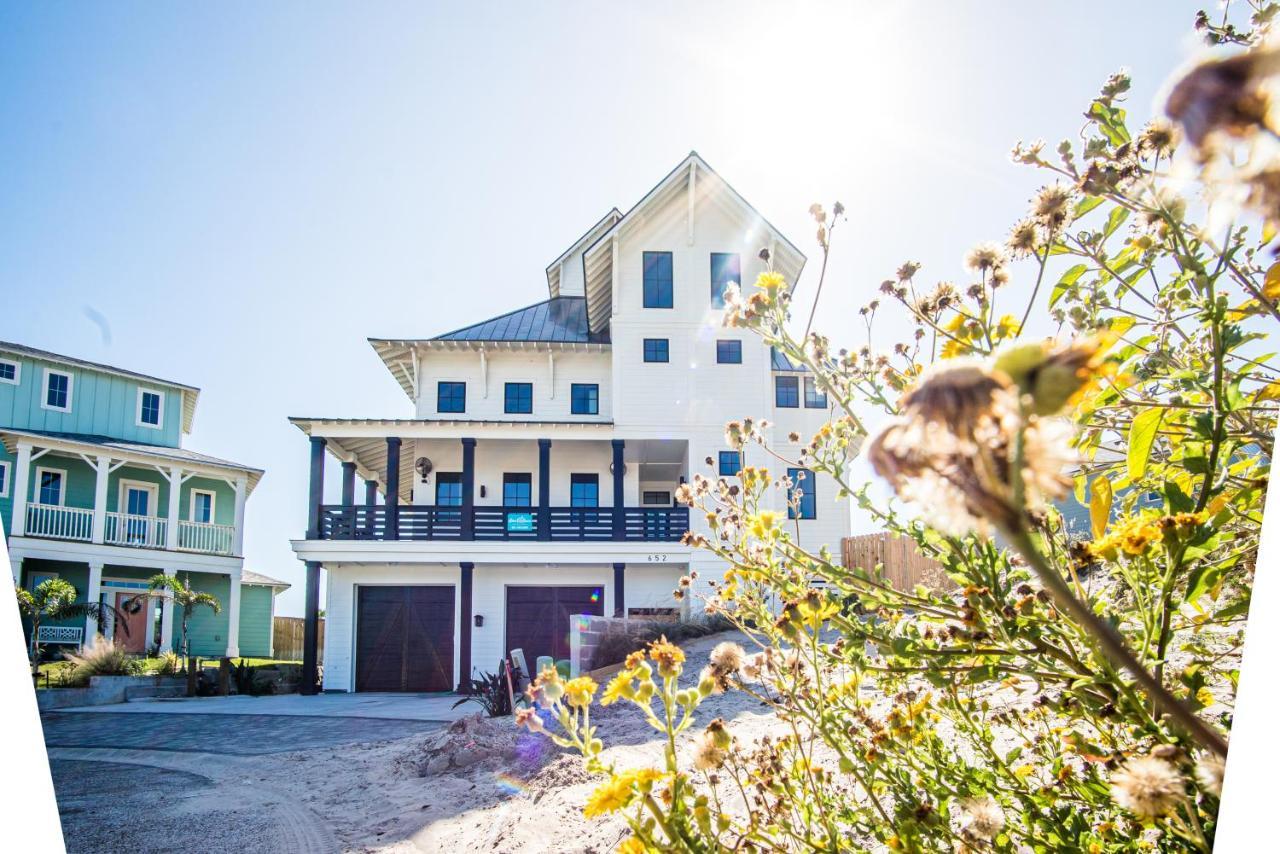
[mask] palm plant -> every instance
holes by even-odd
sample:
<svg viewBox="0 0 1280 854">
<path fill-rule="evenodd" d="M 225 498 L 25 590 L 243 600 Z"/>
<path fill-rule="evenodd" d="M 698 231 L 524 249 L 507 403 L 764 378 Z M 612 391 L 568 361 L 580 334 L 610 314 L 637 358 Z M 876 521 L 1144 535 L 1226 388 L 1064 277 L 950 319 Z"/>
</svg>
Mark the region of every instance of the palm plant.
<svg viewBox="0 0 1280 854">
<path fill-rule="evenodd" d="M 198 608 L 203 606 L 211 609 L 215 615 L 221 612 L 221 605 L 218 599 L 210 593 L 195 590 L 186 582 L 175 575 L 157 574 L 148 580 L 148 596 L 165 600 L 167 608 L 171 605 L 181 608 L 182 656 L 190 660 L 189 620 L 193 612 Z"/>
<path fill-rule="evenodd" d="M 128 626 L 113 606 L 98 602 L 76 602 L 77 589 L 63 578 L 51 578 L 42 582 L 32 591 L 17 585 L 15 590 L 19 608 L 31 621 L 31 665 L 33 678 L 37 675 L 42 644 L 40 640 L 40 625 L 46 620 L 82 619 L 91 617 L 100 622 L 107 613 L 117 617 L 116 626 L 127 634 Z"/>
</svg>

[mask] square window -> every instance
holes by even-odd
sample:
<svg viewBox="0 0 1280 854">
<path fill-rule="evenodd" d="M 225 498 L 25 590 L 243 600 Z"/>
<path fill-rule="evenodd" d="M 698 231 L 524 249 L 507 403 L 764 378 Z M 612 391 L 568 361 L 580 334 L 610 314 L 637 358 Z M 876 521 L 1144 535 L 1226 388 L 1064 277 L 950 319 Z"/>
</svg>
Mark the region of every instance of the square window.
<svg viewBox="0 0 1280 854">
<path fill-rule="evenodd" d="M 716 345 L 717 363 L 726 364 L 742 364 L 742 342 L 737 340 L 717 340 Z"/>
<path fill-rule="evenodd" d="M 571 474 L 571 507 L 589 507 L 594 508 L 599 506 L 599 474 Z"/>
<path fill-rule="evenodd" d="M 72 376 L 68 373 L 51 369 L 45 369 L 45 389 L 42 407 L 46 409 L 69 412 L 71 408 L 72 384 Z"/>
<path fill-rule="evenodd" d="M 509 382 L 505 384 L 504 411 L 509 414 L 532 414 L 532 404 L 533 396 L 531 383 Z"/>
<path fill-rule="evenodd" d="M 466 401 L 466 382 L 445 382 L 438 382 L 437 403 L 437 413 L 465 413 Z"/>
<path fill-rule="evenodd" d="M 725 289 L 729 283 L 741 285 L 741 274 L 740 255 L 736 253 L 711 253 L 711 304 L 713 308 L 723 308 Z"/>
<path fill-rule="evenodd" d="M 799 408 L 799 377 L 793 376 L 775 376 L 775 406 L 781 408 Z"/>
<path fill-rule="evenodd" d="M 531 473 L 505 473 L 503 479 L 503 507 L 531 507 Z"/>
<path fill-rule="evenodd" d="M 818 390 L 815 377 L 807 376 L 804 379 L 804 406 L 807 408 L 814 408 L 825 409 L 828 405 L 826 394 Z"/>
<path fill-rule="evenodd" d="M 645 505 L 656 505 L 665 506 L 671 504 L 671 493 L 668 491 L 643 491 L 642 503 Z"/>
<path fill-rule="evenodd" d="M 644 362 L 651 363 L 665 363 L 669 362 L 669 339 L 657 339 L 647 338 L 643 340 L 643 350 Z"/>
<path fill-rule="evenodd" d="M 37 504 L 62 506 L 64 498 L 64 489 L 65 473 L 59 470 L 37 468 Z"/>
<path fill-rule="evenodd" d="M 599 384 L 576 384 L 571 384 L 571 414 L 595 415 L 599 413 Z"/>
<path fill-rule="evenodd" d="M 0 461 L 0 498 L 8 497 L 9 493 L 9 480 L 10 464 L 6 461 Z"/>
<path fill-rule="evenodd" d="M 673 307 L 672 252 L 655 252 L 645 251 L 643 255 L 643 308 L 664 308 L 669 309 Z"/>
<path fill-rule="evenodd" d="M 157 428 L 161 427 L 163 414 L 163 393 L 144 389 L 138 389 L 136 422 L 138 426 L 143 426 Z"/>
<path fill-rule="evenodd" d="M 436 506 L 462 506 L 462 473 L 438 473 L 436 485 Z"/>
<path fill-rule="evenodd" d="M 718 459 L 718 472 L 720 476 L 729 477 L 736 476 L 741 471 L 742 465 L 742 459 L 740 451 L 720 451 Z"/>
<path fill-rule="evenodd" d="M 788 519 L 816 519 L 816 497 L 814 485 L 814 474 L 810 470 L 798 468 L 787 468 L 787 475 L 792 484 L 788 499 Z M 798 497 L 798 507 L 791 504 Z"/>
<path fill-rule="evenodd" d="M 0 359 L 0 382 L 17 385 L 20 381 L 20 363 L 16 361 L 5 359 Z"/>
</svg>

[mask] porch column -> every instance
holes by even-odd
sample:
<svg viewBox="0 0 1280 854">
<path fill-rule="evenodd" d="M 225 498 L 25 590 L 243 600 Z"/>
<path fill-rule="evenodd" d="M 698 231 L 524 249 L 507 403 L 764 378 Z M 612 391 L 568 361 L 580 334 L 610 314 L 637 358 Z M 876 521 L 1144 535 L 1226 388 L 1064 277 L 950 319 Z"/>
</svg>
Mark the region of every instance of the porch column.
<svg viewBox="0 0 1280 854">
<path fill-rule="evenodd" d="M 344 507 L 354 506 L 355 502 L 355 486 L 356 464 L 354 461 L 342 462 L 342 477 L 341 502 Z"/>
<path fill-rule="evenodd" d="M 305 565 L 306 569 L 305 594 L 303 660 L 300 693 L 306 695 L 313 695 L 317 692 L 316 683 L 318 674 L 317 663 L 318 616 L 319 606 L 319 579 L 321 563 L 308 560 Z"/>
<path fill-rule="evenodd" d="M 327 442 L 325 438 L 312 436 L 310 440 L 310 474 L 307 539 L 320 539 L 321 509 L 323 502 L 324 455 Z"/>
<path fill-rule="evenodd" d="M 181 468 L 174 466 L 169 469 L 167 476 L 169 483 L 168 508 L 166 526 L 166 548 L 170 550 L 176 550 L 179 543 L 179 524 L 181 489 L 183 481 L 183 472 Z"/>
<path fill-rule="evenodd" d="M 464 562 L 459 564 L 461 569 L 459 594 L 460 602 L 459 663 L 460 676 L 457 693 L 464 693 L 470 688 L 473 620 L 473 563 Z"/>
<path fill-rule="evenodd" d="M 476 440 L 472 438 L 461 438 L 463 450 L 462 459 L 462 525 L 461 540 L 474 540 L 474 494 L 475 454 Z"/>
<path fill-rule="evenodd" d="M 398 513 L 400 478 L 400 457 L 402 441 L 399 437 L 387 437 L 387 484 L 385 490 L 386 524 L 385 538 L 389 540 L 398 540 Z"/>
<path fill-rule="evenodd" d="M 162 601 L 161 638 L 159 652 L 164 653 L 173 651 L 173 636 L 175 603 L 171 593 L 166 592 Z M 171 577 L 177 574 L 175 569 L 167 568 L 163 570 L 164 574 Z"/>
<path fill-rule="evenodd" d="M 241 569 L 237 568 L 230 572 L 230 594 L 227 608 L 228 618 L 226 657 L 231 658 L 240 657 L 238 644 L 242 577 Z"/>
<path fill-rule="evenodd" d="M 625 564 L 621 563 L 613 563 L 613 572 L 614 610 L 614 618 L 625 617 Z"/>
<path fill-rule="evenodd" d="M 86 592 L 86 602 L 91 603 L 99 602 L 101 598 L 101 580 L 104 563 L 100 559 L 87 562 L 89 571 Z M 99 630 L 98 620 L 90 614 L 86 619 L 84 641 L 85 645 L 91 642 Z"/>
<path fill-rule="evenodd" d="M 107 506 L 108 487 L 111 461 L 108 456 L 97 456 L 96 463 L 95 495 L 93 509 L 92 534 L 92 542 L 96 544 L 103 544 L 105 537 L 105 529 Z"/>
<path fill-rule="evenodd" d="M 374 517 L 375 513 L 373 508 L 376 506 L 377 492 L 377 480 L 364 480 L 365 492 L 364 534 L 367 538 L 371 538 L 374 527 Z"/>
<path fill-rule="evenodd" d="M 26 535 L 26 510 L 29 478 L 31 465 L 32 445 L 28 442 L 20 441 L 17 446 L 17 453 L 13 479 L 11 512 L 11 522 L 9 532 L 9 538 Z"/>
<path fill-rule="evenodd" d="M 538 497 L 538 520 L 537 539 L 542 540 L 550 540 L 550 459 L 551 439 L 538 439 L 539 452 Z"/>
<path fill-rule="evenodd" d="M 232 555 L 237 556 L 243 556 L 245 509 L 247 497 L 247 477 L 240 476 L 235 479 L 235 497 L 233 522 Z"/>
<path fill-rule="evenodd" d="M 624 441 L 620 439 L 613 439 L 612 444 L 612 462 L 611 466 L 613 486 L 612 536 L 614 540 L 622 540 L 625 536 L 624 501 L 624 479 L 625 475 L 624 450 Z"/>
</svg>

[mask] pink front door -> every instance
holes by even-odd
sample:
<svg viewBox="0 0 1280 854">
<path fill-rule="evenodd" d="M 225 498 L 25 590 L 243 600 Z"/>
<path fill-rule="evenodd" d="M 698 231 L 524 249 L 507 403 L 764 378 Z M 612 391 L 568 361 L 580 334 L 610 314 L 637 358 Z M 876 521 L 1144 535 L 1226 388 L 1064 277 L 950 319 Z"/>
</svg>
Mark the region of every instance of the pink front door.
<svg viewBox="0 0 1280 854">
<path fill-rule="evenodd" d="M 146 650 L 147 638 L 147 608 L 145 598 L 134 601 L 134 594 L 117 592 L 115 605 L 118 611 L 114 634 L 114 643 L 129 652 L 142 654 Z M 122 622 L 127 628 L 127 634 L 122 626 Z"/>
</svg>

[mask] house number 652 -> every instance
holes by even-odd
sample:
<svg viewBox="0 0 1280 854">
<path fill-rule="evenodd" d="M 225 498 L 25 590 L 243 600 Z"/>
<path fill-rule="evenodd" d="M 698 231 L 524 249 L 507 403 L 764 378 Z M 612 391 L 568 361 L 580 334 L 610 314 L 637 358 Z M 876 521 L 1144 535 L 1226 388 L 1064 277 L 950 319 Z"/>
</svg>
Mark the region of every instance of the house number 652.
<svg viewBox="0 0 1280 854">
<path fill-rule="evenodd" d="M 651 554 L 647 556 L 649 562 L 667 562 L 668 558 L 668 554 Z"/>
</svg>

